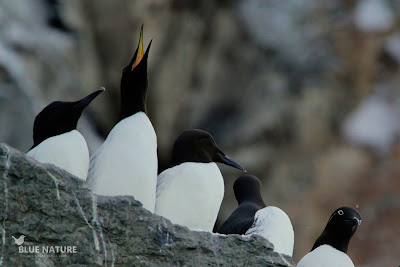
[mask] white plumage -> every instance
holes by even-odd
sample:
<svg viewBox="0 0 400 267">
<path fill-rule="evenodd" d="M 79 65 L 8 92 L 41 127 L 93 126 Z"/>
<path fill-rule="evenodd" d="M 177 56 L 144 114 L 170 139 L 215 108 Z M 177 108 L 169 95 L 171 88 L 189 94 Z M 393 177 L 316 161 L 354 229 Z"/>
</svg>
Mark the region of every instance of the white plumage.
<svg viewBox="0 0 400 267">
<path fill-rule="evenodd" d="M 186 162 L 168 169 L 163 172 L 158 176 L 157 191 L 157 197 L 155 213 L 168 218 L 171 222 L 185 226 L 192 230 L 205 231 L 211 232 L 216 221 L 224 193 L 224 184 L 222 175 L 218 167 L 214 162 L 206 163 Z"/>
<path fill-rule="evenodd" d="M 42 163 L 50 163 L 55 165 L 84 180 L 86 180 L 89 167 L 89 153 L 86 141 L 82 135 L 76 130 L 72 130 L 72 131 L 59 135 L 48 138 L 28 152 L 27 155 Z"/>
<path fill-rule="evenodd" d="M 87 183 L 91 190 L 96 194 L 109 196 L 126 195 L 130 195 L 142 203 L 144 208 L 154 212 L 156 194 L 157 174 L 157 138 L 153 127 L 147 115 L 143 112 L 139 112 L 120 121 L 112 130 L 103 144 L 91 158 L 89 173 Z"/>
<path fill-rule="evenodd" d="M 329 245 L 321 245 L 315 249 L 304 256 L 300 261 L 296 267 L 322 267 L 320 266 L 329 267 L 354 267 L 353 263 L 349 256 L 345 253 L 336 249 Z"/>
<path fill-rule="evenodd" d="M 290 220 L 286 213 L 280 209 L 273 206 L 269 206 L 264 208 L 257 211 L 255 215 L 254 223 L 247 231 L 244 235 L 250 235 L 254 234 L 261 235 L 274 245 L 274 251 L 280 253 L 292 256 L 293 252 L 294 240 L 294 233 L 292 225 Z"/>
</svg>

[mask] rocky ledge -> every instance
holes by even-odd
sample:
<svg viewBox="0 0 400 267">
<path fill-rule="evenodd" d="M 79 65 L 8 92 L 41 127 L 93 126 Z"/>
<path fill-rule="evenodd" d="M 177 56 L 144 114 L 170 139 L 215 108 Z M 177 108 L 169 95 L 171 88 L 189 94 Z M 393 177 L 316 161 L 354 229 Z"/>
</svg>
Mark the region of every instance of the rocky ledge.
<svg viewBox="0 0 400 267">
<path fill-rule="evenodd" d="M 272 251 L 273 247 L 268 241 L 259 236 L 248 237 L 236 235 L 226 236 L 203 232 L 194 232 L 185 227 L 173 224 L 165 218 L 152 214 L 141 207 L 141 203 L 130 197 L 104 197 L 92 195 L 84 182 L 63 170 L 51 165 L 41 164 L 5 144 L 0 144 L 0 232 L 2 236 L 1 243 L 0 265 L 11 266 L 154 266 L 294 266 L 291 258 Z"/>
</svg>

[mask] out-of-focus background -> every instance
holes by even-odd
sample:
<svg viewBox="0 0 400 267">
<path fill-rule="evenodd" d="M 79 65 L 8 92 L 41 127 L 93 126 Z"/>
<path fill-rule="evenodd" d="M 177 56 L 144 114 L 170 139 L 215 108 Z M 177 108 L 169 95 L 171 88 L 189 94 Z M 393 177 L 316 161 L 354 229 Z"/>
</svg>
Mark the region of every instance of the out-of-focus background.
<svg viewBox="0 0 400 267">
<path fill-rule="evenodd" d="M 6 0 L 0 2 L 0 140 L 26 153 L 32 144 L 32 128 L 35 115 L 48 103 L 55 100 L 76 100 L 104 85 L 106 91 L 91 104 L 80 121 L 78 128 L 87 139 L 92 153 L 97 149 L 116 121 L 119 111 L 119 86 L 122 68 L 127 65 L 136 48 L 141 24 L 144 24 L 145 46 L 153 39 L 149 60 L 149 114 L 158 135 L 160 170 L 169 165 L 171 145 L 182 129 L 199 128 L 209 131 L 223 150 L 263 181 L 263 196 L 267 205 L 275 205 L 285 210 L 291 219 L 295 230 L 295 263 L 308 252 L 334 210 L 345 204 L 361 211 L 363 222 L 349 245 L 349 254 L 357 266 L 398 266 L 400 262 L 400 144 L 398 138 L 400 127 L 400 2 L 393 0 L 300 0 L 296 1 L 250 0 L 199 1 L 195 0 L 83 0 Z M 231 168 L 220 166 L 225 178 L 226 193 L 218 222 L 219 226 L 237 206 L 232 190 L 233 182 L 241 173 Z"/>
</svg>

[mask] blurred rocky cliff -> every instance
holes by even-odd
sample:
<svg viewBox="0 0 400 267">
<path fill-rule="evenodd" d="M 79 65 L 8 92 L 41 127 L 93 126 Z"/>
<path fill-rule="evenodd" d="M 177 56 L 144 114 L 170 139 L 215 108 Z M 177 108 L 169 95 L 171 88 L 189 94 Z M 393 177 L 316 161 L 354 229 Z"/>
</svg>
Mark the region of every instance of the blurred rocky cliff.
<svg viewBox="0 0 400 267">
<path fill-rule="evenodd" d="M 175 137 L 185 128 L 200 128 L 210 131 L 224 150 L 263 181 L 263 194 L 266 204 L 279 206 L 286 211 L 292 220 L 296 233 L 294 261 L 298 261 L 311 247 L 333 210 L 342 205 L 357 207 L 363 217 L 363 223 L 350 244 L 349 254 L 358 266 L 388 266 L 400 264 L 400 254 L 392 248 L 400 247 L 400 168 L 399 120 L 400 48 L 400 2 L 393 0 L 338 0 L 324 1 L 310 0 L 288 1 L 261 0 L 187 1 L 180 0 L 140 1 L 68 0 L 7 0 L 0 3 L 0 140 L 26 152 L 32 144 L 32 128 L 34 117 L 47 103 L 57 99 L 75 100 L 102 86 L 106 86 L 106 92 L 91 105 L 79 125 L 93 153 L 115 123 L 119 108 L 119 86 L 121 70 L 129 61 L 136 47 L 140 25 L 144 24 L 145 46 L 153 38 L 149 61 L 149 114 L 158 135 L 160 170 L 168 166 L 170 149 Z M 220 224 L 236 206 L 231 187 L 239 172 L 220 166 L 225 178 L 226 196 L 220 215 Z"/>
</svg>

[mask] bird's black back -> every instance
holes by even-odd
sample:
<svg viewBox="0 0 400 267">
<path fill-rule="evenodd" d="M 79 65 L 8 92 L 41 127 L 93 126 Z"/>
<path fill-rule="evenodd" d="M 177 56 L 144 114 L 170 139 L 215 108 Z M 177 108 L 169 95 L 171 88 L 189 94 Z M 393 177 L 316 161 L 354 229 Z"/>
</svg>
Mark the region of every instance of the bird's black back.
<svg viewBox="0 0 400 267">
<path fill-rule="evenodd" d="M 256 212 L 261 209 L 265 207 L 265 203 L 260 203 L 258 204 L 250 202 L 243 202 L 231 215 L 223 224 L 218 230 L 217 232 L 221 234 L 241 234 L 241 235 L 245 234 L 248 229 L 252 226 Z"/>
</svg>

